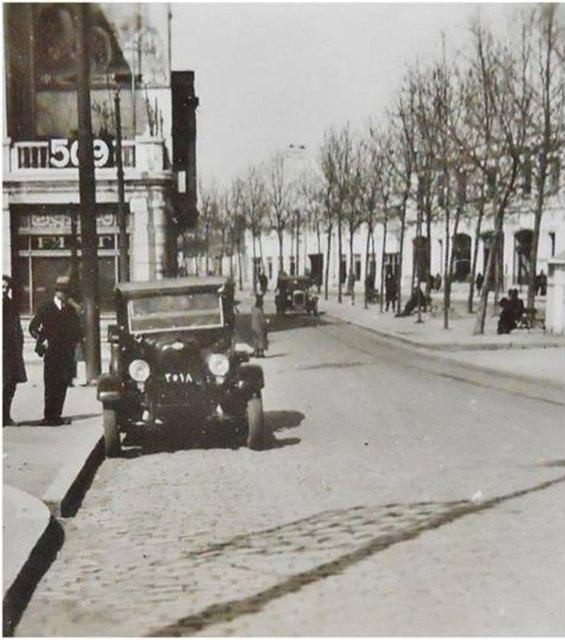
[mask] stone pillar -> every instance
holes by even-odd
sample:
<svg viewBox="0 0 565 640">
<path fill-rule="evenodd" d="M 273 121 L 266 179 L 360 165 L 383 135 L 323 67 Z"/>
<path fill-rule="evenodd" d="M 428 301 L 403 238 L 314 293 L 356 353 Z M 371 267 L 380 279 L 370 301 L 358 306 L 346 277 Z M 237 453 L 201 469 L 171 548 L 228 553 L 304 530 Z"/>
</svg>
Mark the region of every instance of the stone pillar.
<svg viewBox="0 0 565 640">
<path fill-rule="evenodd" d="M 130 266 L 131 280 L 136 281 L 145 281 L 150 280 L 151 266 L 148 235 L 148 210 L 146 198 L 139 197 L 130 199 Z"/>
<path fill-rule="evenodd" d="M 11 215 L 9 207 L 9 197 L 8 193 L 4 192 L 3 197 L 2 231 L 3 242 L 2 243 L 2 273 L 8 275 L 12 275 L 12 249 L 11 226 Z"/>
<path fill-rule="evenodd" d="M 545 320 L 546 328 L 550 333 L 557 335 L 561 335 L 565 334 L 565 252 L 548 260 L 548 284 L 546 308 L 546 316 Z"/>
<path fill-rule="evenodd" d="M 11 162 L 11 140 L 8 136 L 3 139 L 3 151 L 2 155 L 3 171 L 4 175 L 8 174 L 12 171 Z M 6 130 L 6 124 L 5 127 Z"/>
<path fill-rule="evenodd" d="M 164 139 L 147 136 L 138 136 L 135 140 L 136 158 L 135 163 L 136 169 L 142 172 L 148 172 L 153 173 L 158 172 L 162 172 L 164 168 Z"/>
<path fill-rule="evenodd" d="M 167 234 L 168 204 L 162 189 L 154 189 L 149 193 L 148 204 L 148 227 L 149 251 L 151 258 L 151 279 L 162 279 L 167 271 Z"/>
</svg>

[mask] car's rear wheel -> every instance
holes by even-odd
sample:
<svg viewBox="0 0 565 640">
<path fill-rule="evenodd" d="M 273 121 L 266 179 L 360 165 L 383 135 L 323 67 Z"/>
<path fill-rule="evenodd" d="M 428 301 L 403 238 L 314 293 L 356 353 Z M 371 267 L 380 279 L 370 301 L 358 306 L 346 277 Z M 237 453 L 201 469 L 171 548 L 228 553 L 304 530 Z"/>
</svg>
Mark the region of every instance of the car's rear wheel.
<svg viewBox="0 0 565 640">
<path fill-rule="evenodd" d="M 121 447 L 119 423 L 119 417 L 118 412 L 115 407 L 104 406 L 103 411 L 104 443 L 104 449 L 106 457 L 116 457 L 120 455 L 121 451 Z"/>
<path fill-rule="evenodd" d="M 258 450 L 265 444 L 265 424 L 262 400 L 261 395 L 253 396 L 248 402 L 246 411 L 248 428 L 247 444 L 250 449 Z"/>
</svg>

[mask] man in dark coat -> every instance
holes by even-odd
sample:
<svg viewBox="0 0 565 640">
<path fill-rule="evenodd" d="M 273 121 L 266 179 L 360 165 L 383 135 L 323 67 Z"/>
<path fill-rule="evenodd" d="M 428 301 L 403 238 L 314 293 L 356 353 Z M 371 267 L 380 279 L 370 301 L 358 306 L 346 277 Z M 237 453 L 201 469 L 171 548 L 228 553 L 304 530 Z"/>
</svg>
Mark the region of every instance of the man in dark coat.
<svg viewBox="0 0 565 640">
<path fill-rule="evenodd" d="M 17 305 L 10 295 L 12 291 L 12 282 L 9 276 L 3 275 L 3 294 L 3 426 L 14 424 L 10 414 L 11 406 L 15 393 L 17 384 L 27 382 L 23 353 L 24 340 Z"/>
<path fill-rule="evenodd" d="M 258 280 L 260 288 L 261 294 L 264 296 L 267 290 L 268 286 L 268 280 L 266 274 L 262 271 L 261 271 L 258 276 Z"/>
<path fill-rule="evenodd" d="M 73 306 L 67 303 L 68 292 L 66 284 L 56 283 L 53 299 L 41 306 L 29 325 L 29 332 L 37 341 L 36 352 L 40 355 L 44 355 L 44 372 L 45 400 L 43 425 L 55 425 L 68 424 L 70 420 L 62 418 L 62 411 L 65 399 L 67 388 L 71 383 L 74 370 L 74 358 L 75 348 L 81 337 L 79 318 Z"/>
<path fill-rule="evenodd" d="M 389 311 L 389 307 L 392 303 L 392 311 L 394 312 L 396 307 L 397 295 L 397 286 L 396 279 L 391 270 L 388 270 L 385 277 L 385 298 L 386 306 L 385 311 Z"/>
<path fill-rule="evenodd" d="M 257 295 L 254 307 L 252 308 L 251 317 L 251 327 L 253 336 L 254 348 L 254 355 L 257 357 L 264 357 L 264 353 L 268 348 L 267 323 L 263 309 L 263 298 L 261 295 Z"/>
</svg>

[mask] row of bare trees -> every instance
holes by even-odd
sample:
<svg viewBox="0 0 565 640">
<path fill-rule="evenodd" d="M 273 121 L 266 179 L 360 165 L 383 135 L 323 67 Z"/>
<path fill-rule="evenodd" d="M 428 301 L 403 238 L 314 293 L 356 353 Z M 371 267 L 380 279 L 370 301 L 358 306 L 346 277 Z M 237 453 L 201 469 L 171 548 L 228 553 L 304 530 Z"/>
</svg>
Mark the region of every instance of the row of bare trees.
<svg viewBox="0 0 565 640">
<path fill-rule="evenodd" d="M 474 226 L 468 304 L 470 314 L 474 309 L 474 287 L 481 237 L 489 237 L 485 276 L 488 285 L 480 293 L 475 332 L 483 334 L 489 291 L 498 288 L 501 238 L 505 222 L 520 209 L 534 215 L 533 241 L 529 258 L 528 307 L 534 305 L 540 227 L 547 202 L 559 180 L 559 159 L 564 143 L 565 68 L 563 27 L 558 4 L 544 4 L 522 13 L 515 41 L 499 40 L 477 21 L 469 29 L 471 48 L 465 55 L 446 61 L 446 55 L 426 67 L 416 65 L 406 72 L 395 100 L 384 117 L 369 123 L 362 132 L 353 132 L 349 125 L 326 132 L 314 166 L 298 180 L 289 180 L 285 156 L 280 153 L 267 164 L 250 168 L 245 177 L 234 181 L 227 193 L 219 194 L 215 188 L 201 189 L 200 231 L 206 252 L 212 230 L 221 237 L 221 254 L 240 261 L 245 229 L 251 234 L 253 257 L 263 259 L 262 236 L 273 231 L 278 239 L 280 271 L 283 267 L 285 234 L 297 239 L 302 230 L 315 234 L 320 254 L 325 235 L 325 264 L 324 291 L 327 298 L 332 239 L 336 234 L 338 257 L 344 255 L 344 243 L 349 247 L 348 273 L 353 274 L 354 238 L 363 228 L 366 232 L 365 274 L 369 272 L 369 254 L 375 255 L 375 231 L 381 229 L 382 241 L 380 270 L 382 290 L 386 241 L 393 222 L 399 241 L 398 298 L 403 280 L 403 257 L 407 229 L 415 224 L 417 240 L 411 283 L 430 271 L 432 227 L 440 223 L 443 227 L 444 328 L 448 328 L 455 253 L 453 243 L 463 223 Z M 341 261 L 339 257 L 338 300 L 342 301 Z"/>
</svg>

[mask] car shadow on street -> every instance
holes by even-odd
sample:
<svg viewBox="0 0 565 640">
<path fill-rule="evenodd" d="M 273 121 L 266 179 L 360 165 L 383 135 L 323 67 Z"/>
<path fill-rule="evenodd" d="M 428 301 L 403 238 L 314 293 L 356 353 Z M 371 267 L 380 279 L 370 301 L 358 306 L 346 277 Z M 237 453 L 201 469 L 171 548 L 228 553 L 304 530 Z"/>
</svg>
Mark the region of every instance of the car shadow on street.
<svg viewBox="0 0 565 640">
<path fill-rule="evenodd" d="M 285 429 L 294 428 L 300 426 L 305 417 L 303 413 L 299 411 L 285 410 L 280 410 L 278 411 L 271 411 L 265 412 L 265 419 L 268 430 L 273 433 Z"/>
<path fill-rule="evenodd" d="M 71 423 L 66 425 L 59 425 L 55 424 L 51 425 L 43 423 L 43 419 L 25 420 L 20 420 L 16 422 L 13 426 L 22 427 L 33 427 L 56 428 L 63 426 L 69 427 L 79 421 L 84 420 L 100 417 L 100 413 L 94 413 L 90 414 L 68 415 L 63 417 L 72 421 Z"/>
<path fill-rule="evenodd" d="M 241 436 L 211 426 L 207 428 L 193 428 L 189 430 L 169 428 L 148 435 L 141 432 L 128 434 L 124 439 L 122 457 L 131 458 L 165 452 L 170 453 L 183 450 L 224 449 L 236 450 L 242 448 L 246 448 L 245 439 Z M 260 452 L 299 444 L 302 440 L 297 437 L 277 437 L 274 433 L 285 429 L 296 428 L 301 424 L 305 417 L 302 412 L 289 410 L 265 411 L 266 437 Z"/>
</svg>

